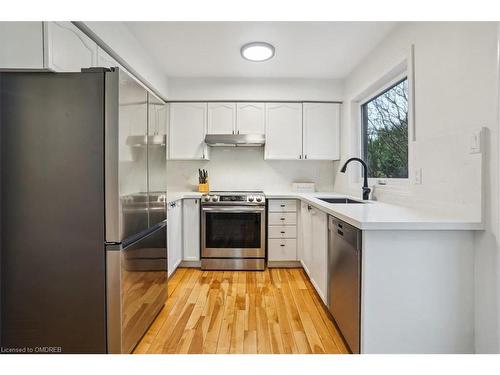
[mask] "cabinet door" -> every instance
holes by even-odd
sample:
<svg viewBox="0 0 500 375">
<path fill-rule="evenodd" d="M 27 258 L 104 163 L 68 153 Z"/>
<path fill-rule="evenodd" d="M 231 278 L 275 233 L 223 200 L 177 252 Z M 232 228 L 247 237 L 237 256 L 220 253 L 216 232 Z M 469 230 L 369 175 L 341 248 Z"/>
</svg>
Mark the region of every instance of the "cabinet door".
<svg viewBox="0 0 500 375">
<path fill-rule="evenodd" d="M 237 122 L 236 129 L 238 134 L 265 134 L 265 103 L 237 103 Z"/>
<path fill-rule="evenodd" d="M 183 260 L 190 261 L 196 261 L 200 260 L 200 199 L 184 199 L 183 202 Z"/>
<path fill-rule="evenodd" d="M 299 247 L 300 251 L 298 255 L 299 260 L 301 260 L 305 270 L 308 275 L 311 275 L 312 263 L 312 232 L 311 211 L 310 207 L 307 203 L 301 202 L 301 206 L 300 211 L 301 218 L 299 226 L 301 235 L 300 237 L 301 243 Z"/>
<path fill-rule="evenodd" d="M 295 238 L 291 239 L 268 239 L 268 261 L 294 261 L 297 259 L 296 244 L 296 239 Z"/>
<path fill-rule="evenodd" d="M 0 69 L 43 69 L 44 65 L 43 50 L 43 22 L 0 22 Z"/>
<path fill-rule="evenodd" d="M 171 276 L 179 265 L 182 259 L 182 248 L 183 244 L 182 233 L 182 201 L 180 200 L 169 204 L 167 214 L 167 225 L 168 259 L 168 275 Z"/>
<path fill-rule="evenodd" d="M 312 268 L 310 277 L 318 293 L 326 305 L 327 302 L 326 298 L 327 296 L 327 268 L 328 235 L 327 220 L 327 214 L 314 208 L 311 211 L 311 219 L 312 255 Z"/>
<path fill-rule="evenodd" d="M 296 103 L 266 103 L 266 132 L 265 159 L 270 160 L 274 159 L 279 160 L 294 160 L 302 158 L 302 104 Z"/>
<path fill-rule="evenodd" d="M 332 103 L 303 103 L 303 149 L 304 159 L 313 160 L 337 160 L 340 158 L 339 147 L 340 104 Z"/>
<path fill-rule="evenodd" d="M 47 68 L 57 72 L 78 72 L 83 68 L 93 67 L 97 65 L 97 44 L 89 38 L 75 26 L 70 22 L 46 22 L 45 42 L 46 48 L 45 52 L 47 60 Z"/>
<path fill-rule="evenodd" d="M 207 132 L 210 134 L 234 134 L 236 125 L 236 103 L 208 103 L 208 128 Z"/>
<path fill-rule="evenodd" d="M 206 147 L 205 138 L 207 127 L 207 103 L 170 103 L 169 140 L 169 158 L 172 160 L 208 160 L 207 145 Z"/>
</svg>

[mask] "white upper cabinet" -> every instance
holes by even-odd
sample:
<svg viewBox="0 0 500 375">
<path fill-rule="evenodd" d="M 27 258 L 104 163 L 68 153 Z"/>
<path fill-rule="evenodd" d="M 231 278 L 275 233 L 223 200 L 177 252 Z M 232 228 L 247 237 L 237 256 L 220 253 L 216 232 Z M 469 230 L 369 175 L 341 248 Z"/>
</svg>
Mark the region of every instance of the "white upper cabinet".
<svg viewBox="0 0 500 375">
<path fill-rule="evenodd" d="M 237 124 L 236 129 L 238 134 L 265 134 L 265 103 L 237 103 Z"/>
<path fill-rule="evenodd" d="M 265 159 L 270 160 L 296 160 L 302 158 L 302 104 L 298 103 L 266 103 L 266 132 Z"/>
<path fill-rule="evenodd" d="M 49 70 L 57 72 L 78 72 L 83 68 L 89 68 L 97 65 L 97 44 L 70 22 L 1 22 L 0 27 L 0 69 L 22 69 Z"/>
<path fill-rule="evenodd" d="M 236 127 L 236 103 L 217 103 L 208 103 L 208 134 L 234 134 Z"/>
<path fill-rule="evenodd" d="M 48 69 L 59 72 L 79 72 L 81 68 L 85 68 L 97 66 L 97 44 L 89 38 L 75 26 L 70 22 L 46 22 L 44 36 L 46 41 L 45 56 Z"/>
<path fill-rule="evenodd" d="M 309 160 L 336 160 L 340 159 L 339 140 L 340 116 L 340 104 L 334 103 L 303 103 L 303 158 Z"/>
<path fill-rule="evenodd" d="M 44 69 L 43 44 L 43 22 L 0 22 L 0 69 Z"/>
<path fill-rule="evenodd" d="M 207 103 L 185 102 L 181 103 L 170 103 L 169 136 L 169 159 L 174 160 L 208 160 L 208 150 L 204 140 L 207 132 Z"/>
<path fill-rule="evenodd" d="M 100 47 L 98 45 L 97 50 L 97 65 L 95 66 L 107 68 L 117 67 L 121 67 L 119 63 L 105 51 Z"/>
</svg>

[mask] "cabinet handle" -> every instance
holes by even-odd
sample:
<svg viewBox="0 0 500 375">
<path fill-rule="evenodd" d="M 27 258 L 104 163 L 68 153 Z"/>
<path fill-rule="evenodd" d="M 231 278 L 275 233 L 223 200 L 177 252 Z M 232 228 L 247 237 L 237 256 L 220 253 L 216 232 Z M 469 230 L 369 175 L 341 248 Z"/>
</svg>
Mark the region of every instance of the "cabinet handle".
<svg viewBox="0 0 500 375">
<path fill-rule="evenodd" d="M 195 200 L 194 204 L 195 202 L 195 205 L 198 204 L 198 200 Z"/>
<path fill-rule="evenodd" d="M 280 231 L 281 234 L 285 234 L 285 231 Z"/>
<path fill-rule="evenodd" d="M 306 159 L 307 159 L 307 154 L 303 157 Z"/>
<path fill-rule="evenodd" d="M 286 219 L 284 218 L 280 218 L 280 220 L 284 221 Z"/>
<path fill-rule="evenodd" d="M 302 159 L 302 155 L 299 155 L 299 159 Z"/>
<path fill-rule="evenodd" d="M 232 134 L 234 134 L 234 130 L 233 129 Z"/>
<path fill-rule="evenodd" d="M 283 204 L 280 205 L 281 207 L 285 207 L 285 205 Z"/>
<path fill-rule="evenodd" d="M 307 205 L 307 209 L 310 210 L 313 208 L 309 205 Z"/>
<path fill-rule="evenodd" d="M 284 244 L 280 244 L 281 247 L 284 247 L 286 245 Z"/>
</svg>

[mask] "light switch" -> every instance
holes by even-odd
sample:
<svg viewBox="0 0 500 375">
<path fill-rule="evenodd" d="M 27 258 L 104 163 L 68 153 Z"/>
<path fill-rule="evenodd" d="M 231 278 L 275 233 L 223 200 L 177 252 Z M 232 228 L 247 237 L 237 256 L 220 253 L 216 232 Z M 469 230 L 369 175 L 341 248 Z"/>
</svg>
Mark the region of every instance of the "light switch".
<svg viewBox="0 0 500 375">
<path fill-rule="evenodd" d="M 414 174 L 414 184 L 422 184 L 422 168 L 416 168 Z"/>
<path fill-rule="evenodd" d="M 481 130 L 480 130 L 473 132 L 473 133 L 470 138 L 470 142 L 469 151 L 470 154 L 474 154 L 481 153 Z"/>
</svg>

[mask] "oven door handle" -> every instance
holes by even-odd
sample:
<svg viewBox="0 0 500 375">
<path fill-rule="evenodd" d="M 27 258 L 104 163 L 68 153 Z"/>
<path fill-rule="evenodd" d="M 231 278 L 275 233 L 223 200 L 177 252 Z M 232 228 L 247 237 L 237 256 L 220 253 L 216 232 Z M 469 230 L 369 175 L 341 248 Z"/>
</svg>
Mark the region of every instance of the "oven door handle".
<svg viewBox="0 0 500 375">
<path fill-rule="evenodd" d="M 211 212 L 224 212 L 243 213 L 261 213 L 265 211 L 265 207 L 202 207 L 202 211 Z"/>
</svg>

